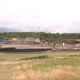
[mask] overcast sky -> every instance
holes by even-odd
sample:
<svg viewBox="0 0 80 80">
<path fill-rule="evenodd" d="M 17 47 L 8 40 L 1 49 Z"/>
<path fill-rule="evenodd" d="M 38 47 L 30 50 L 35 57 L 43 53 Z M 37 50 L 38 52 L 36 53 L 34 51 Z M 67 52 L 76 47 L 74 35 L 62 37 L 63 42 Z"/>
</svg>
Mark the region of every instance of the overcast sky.
<svg viewBox="0 0 80 80">
<path fill-rule="evenodd" d="M 67 33 L 69 32 L 73 33 L 71 32 L 77 33 L 79 32 L 80 34 L 80 0 L 0 0 L 0 28 L 6 28 L 5 31 L 7 28 L 13 31 L 30 31 L 30 32 L 32 31 L 39 32 L 37 31 L 42 32 L 58 32 L 62 33 L 67 32 Z"/>
</svg>

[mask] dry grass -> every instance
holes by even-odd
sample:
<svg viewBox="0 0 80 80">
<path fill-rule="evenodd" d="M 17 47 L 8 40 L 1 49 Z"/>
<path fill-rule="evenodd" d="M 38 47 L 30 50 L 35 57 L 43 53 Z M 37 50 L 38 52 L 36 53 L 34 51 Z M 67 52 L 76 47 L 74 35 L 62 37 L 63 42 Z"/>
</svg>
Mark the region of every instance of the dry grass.
<svg viewBox="0 0 80 80">
<path fill-rule="evenodd" d="M 10 73 L 12 70 L 12 72 L 11 76 L 8 72 L 9 75 L 7 76 L 10 76 L 10 80 L 76 80 L 79 76 L 80 78 L 80 72 L 78 71 L 74 71 L 70 70 L 73 68 L 74 70 L 74 67 L 72 66 L 58 66 L 50 70 L 46 71 L 37 70 L 33 70 L 32 67 L 34 65 L 42 64 L 42 62 L 38 61 L 39 62 L 35 61 L 36 62 L 31 61 L 33 62 L 6 62 L 2 62 L 3 65 L 7 65 L 6 64 L 10 66 L 11 65 L 13 64 L 11 63 L 13 63 L 14 66 L 11 68 Z M 4 77 L 1 73 L 0 78 L 0 80 L 9 80 L 5 78 L 8 77 L 4 75 Z"/>
<path fill-rule="evenodd" d="M 80 80 L 80 52 L 57 52 L 53 53 L 55 52 L 49 53 L 51 52 L 44 54 L 39 53 L 41 54 L 34 53 L 36 54 L 9 54 L 11 55 L 7 54 L 0 54 L 1 61 L 0 62 L 0 80 Z M 36 59 L 22 60 L 20 59 L 27 58 L 36 57 L 40 55 L 40 56 L 43 55 L 48 55 L 49 57 L 50 58 L 40 59 Z M 4 59 L 2 62 L 2 58 Z"/>
<path fill-rule="evenodd" d="M 54 69 L 47 72 L 44 72 L 31 70 L 26 71 L 22 72 L 18 72 L 18 73 L 13 75 L 12 78 L 12 79 L 17 80 L 73 80 L 74 78 L 80 76 L 76 73 L 71 71 L 67 71 L 62 69 Z"/>
</svg>

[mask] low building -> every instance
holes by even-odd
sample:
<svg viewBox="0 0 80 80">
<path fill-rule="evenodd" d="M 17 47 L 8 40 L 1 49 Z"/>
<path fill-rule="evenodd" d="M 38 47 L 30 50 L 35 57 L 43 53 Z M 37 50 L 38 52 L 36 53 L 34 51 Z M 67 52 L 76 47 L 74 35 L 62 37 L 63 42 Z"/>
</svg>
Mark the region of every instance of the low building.
<svg viewBox="0 0 80 80">
<path fill-rule="evenodd" d="M 40 43 L 40 39 L 39 38 L 35 38 L 30 37 L 26 38 L 13 38 L 9 40 L 10 44 L 17 44 L 24 45 L 28 45 L 39 44 Z"/>
<path fill-rule="evenodd" d="M 80 49 L 80 40 L 78 39 L 74 40 L 71 40 L 65 41 L 62 43 L 56 43 L 55 48 L 58 49 L 68 49 L 71 50 L 69 49 L 73 50 L 77 49 L 75 50 Z"/>
</svg>

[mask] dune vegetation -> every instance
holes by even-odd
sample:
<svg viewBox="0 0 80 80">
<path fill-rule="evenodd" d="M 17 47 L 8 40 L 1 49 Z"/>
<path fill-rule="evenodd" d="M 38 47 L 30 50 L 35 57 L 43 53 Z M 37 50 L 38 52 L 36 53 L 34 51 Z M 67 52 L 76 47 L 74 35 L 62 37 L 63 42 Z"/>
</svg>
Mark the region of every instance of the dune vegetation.
<svg viewBox="0 0 80 80">
<path fill-rule="evenodd" d="M 66 52 L 57 52 L 50 51 L 46 52 L 38 52 L 26 53 L 28 52 L 24 53 L 0 53 L 0 80 L 80 80 L 80 52 L 77 51 L 73 52 L 75 51 L 71 52 L 70 51 Z"/>
</svg>

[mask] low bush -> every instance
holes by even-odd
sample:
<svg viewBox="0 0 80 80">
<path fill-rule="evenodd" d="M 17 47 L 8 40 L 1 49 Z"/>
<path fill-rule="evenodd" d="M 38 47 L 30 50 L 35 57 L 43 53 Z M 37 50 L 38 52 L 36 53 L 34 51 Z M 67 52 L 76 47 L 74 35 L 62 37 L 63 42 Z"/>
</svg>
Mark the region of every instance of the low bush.
<svg viewBox="0 0 80 80">
<path fill-rule="evenodd" d="M 40 55 L 42 56 L 38 56 L 26 58 L 19 59 L 22 60 L 28 60 L 39 59 L 45 59 L 50 58 L 46 55 Z"/>
</svg>

